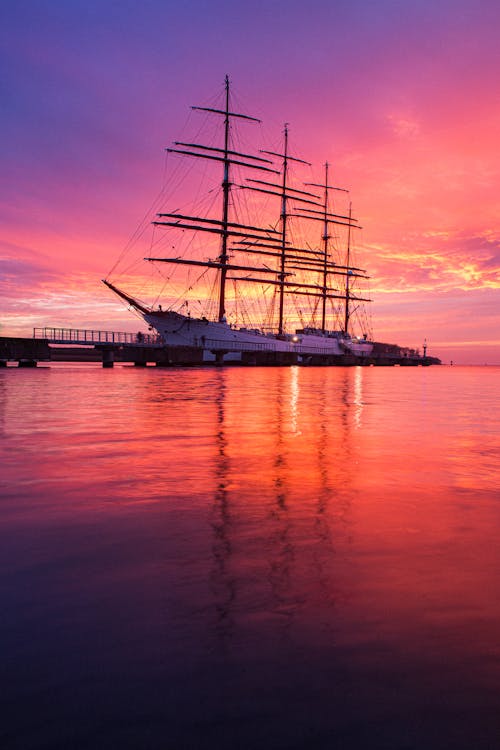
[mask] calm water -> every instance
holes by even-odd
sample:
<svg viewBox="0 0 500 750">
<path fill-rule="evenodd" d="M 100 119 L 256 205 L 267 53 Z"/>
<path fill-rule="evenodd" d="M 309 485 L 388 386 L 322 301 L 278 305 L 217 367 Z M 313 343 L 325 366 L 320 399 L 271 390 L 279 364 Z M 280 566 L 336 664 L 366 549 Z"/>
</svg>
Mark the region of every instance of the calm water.
<svg viewBox="0 0 500 750">
<path fill-rule="evenodd" d="M 165 370 L 62 365 L 32 370 L 0 369 L 1 542 L 0 553 L 0 745 L 3 750 L 39 748 L 257 748 L 468 749 L 500 747 L 500 508 L 498 402 L 500 368 L 279 368 Z"/>
</svg>

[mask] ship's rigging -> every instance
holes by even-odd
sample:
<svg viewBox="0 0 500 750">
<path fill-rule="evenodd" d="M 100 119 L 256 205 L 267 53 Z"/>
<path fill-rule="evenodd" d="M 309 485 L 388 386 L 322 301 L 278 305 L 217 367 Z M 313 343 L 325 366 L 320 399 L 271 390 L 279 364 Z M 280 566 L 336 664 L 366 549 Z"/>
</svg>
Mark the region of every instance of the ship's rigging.
<svg viewBox="0 0 500 750">
<path fill-rule="evenodd" d="M 197 278 L 204 280 L 207 273 L 216 274 L 216 310 L 209 316 L 218 323 L 228 319 L 228 285 L 239 291 L 239 311 L 248 317 L 241 300 L 253 301 L 259 308 L 261 330 L 272 330 L 280 337 L 286 336 L 288 323 L 295 311 L 303 326 L 308 325 L 323 333 L 333 330 L 352 333 L 352 319 L 357 307 L 370 300 L 355 285 L 368 278 L 364 269 L 352 265 L 353 235 L 361 228 L 352 214 L 351 203 L 345 212 L 333 208 L 332 193 L 348 193 L 330 182 L 330 165 L 325 163 L 323 181 L 294 185 L 290 173 L 291 165 L 311 166 L 307 162 L 290 153 L 288 124 L 284 126 L 282 147 L 275 150 L 260 149 L 256 155 L 237 148 L 232 138 L 234 122 L 260 123 L 258 118 L 233 110 L 229 78 L 225 78 L 223 107 L 192 107 L 193 110 L 223 121 L 223 143 L 212 145 L 191 140 L 177 141 L 166 151 L 180 160 L 191 159 L 209 164 L 219 163 L 222 167 L 221 202 L 219 217 L 211 211 L 202 212 L 159 209 L 153 221 L 154 230 L 206 238 L 206 249 L 191 253 L 175 251 L 164 256 L 151 251 L 144 259 L 158 267 L 186 267 L 199 275 L 190 277 L 188 292 L 192 298 Z M 279 204 L 279 221 L 252 222 L 249 214 L 243 218 L 237 211 L 243 195 L 264 199 L 269 213 L 271 203 Z M 153 309 L 120 290 L 108 279 L 105 283 L 142 314 Z M 276 311 L 263 312 L 260 303 L 265 298 L 275 305 Z M 219 249 L 213 254 L 210 237 L 219 237 Z M 298 243 L 296 226 L 309 227 Z M 333 230 L 344 233 L 343 243 L 334 237 Z M 174 309 L 176 305 L 167 303 L 164 309 Z M 187 301 L 180 303 L 189 310 Z"/>
</svg>

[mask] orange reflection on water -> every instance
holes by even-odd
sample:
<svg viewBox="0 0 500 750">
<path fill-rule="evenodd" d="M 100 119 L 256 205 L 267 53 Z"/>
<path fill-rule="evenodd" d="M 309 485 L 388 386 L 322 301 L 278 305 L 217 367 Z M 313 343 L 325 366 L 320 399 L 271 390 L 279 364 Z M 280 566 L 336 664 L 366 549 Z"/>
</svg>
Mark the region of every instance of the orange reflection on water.
<svg viewBox="0 0 500 750">
<path fill-rule="evenodd" d="M 189 662 L 189 706 L 204 673 L 234 668 L 242 678 L 230 689 L 237 694 L 279 674 L 296 700 L 313 712 L 326 710 L 321 719 L 330 728 L 360 714 L 354 696 L 363 695 L 365 721 L 384 722 L 391 711 L 390 732 L 405 724 L 401 718 L 445 699 L 458 717 L 472 705 L 491 706 L 500 689 L 500 601 L 497 595 L 500 554 L 497 539 L 499 498 L 498 475 L 492 469 L 499 445 L 493 409 L 497 373 L 491 368 L 287 368 L 139 369 L 62 368 L 0 372 L 2 455 L 3 524 L 11 548 L 3 563 L 16 575 L 20 569 L 63 569 L 79 559 L 78 579 L 71 580 L 60 596 L 77 597 L 76 580 L 114 602 L 116 620 L 137 632 L 137 649 L 160 654 L 167 682 L 180 680 Z M 326 698 L 334 688 L 343 711 L 333 714 Z M 496 726 L 496 711 L 484 716 L 482 721 Z M 51 595 L 40 585 L 46 607 L 51 608 Z M 352 687 L 339 690 L 338 675 Z M 105 559 L 106 575 L 95 564 Z M 450 729 L 445 725 L 436 748 Z"/>
</svg>

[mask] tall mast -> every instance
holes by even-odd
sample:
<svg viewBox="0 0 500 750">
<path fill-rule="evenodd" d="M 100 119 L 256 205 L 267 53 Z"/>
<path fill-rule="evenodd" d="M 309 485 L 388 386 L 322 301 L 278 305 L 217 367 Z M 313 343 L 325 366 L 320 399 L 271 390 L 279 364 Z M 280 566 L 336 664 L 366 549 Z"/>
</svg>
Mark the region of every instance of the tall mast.
<svg viewBox="0 0 500 750">
<path fill-rule="evenodd" d="M 347 242 L 347 247 L 346 264 L 347 272 L 345 278 L 345 310 L 344 329 L 344 333 L 348 335 L 348 330 L 350 313 L 349 309 L 350 291 L 349 283 L 350 279 L 350 248 L 351 228 L 352 202 L 349 205 L 349 218 Z"/>
<path fill-rule="evenodd" d="M 290 291 L 289 287 L 296 285 L 286 280 L 289 275 L 286 271 L 287 256 L 290 250 L 308 254 L 309 250 L 299 250 L 288 245 L 287 238 L 287 219 L 290 215 L 287 210 L 288 199 L 317 206 L 317 196 L 308 192 L 288 187 L 287 182 L 289 161 L 294 161 L 310 166 L 310 162 L 288 155 L 288 123 L 284 124 L 284 149 L 282 154 L 266 150 L 260 152 L 282 159 L 282 180 L 280 184 L 257 180 L 249 180 L 259 185 L 259 187 L 241 186 L 248 190 L 255 190 L 259 192 L 277 196 L 281 198 L 281 239 L 279 245 L 275 246 L 279 257 L 279 266 L 277 285 L 279 289 L 279 310 L 278 335 L 282 335 L 284 331 L 284 304 L 285 294 Z M 254 244 L 254 249 L 266 246 Z M 260 187 L 262 185 L 271 190 Z M 305 199 L 306 195 L 310 197 Z"/>
<path fill-rule="evenodd" d="M 353 221 L 351 211 L 347 217 L 339 214 L 330 213 L 329 208 L 329 194 L 330 190 L 344 192 L 348 192 L 346 189 L 330 185 L 328 180 L 329 172 L 329 164 L 325 161 L 325 179 L 323 184 L 313 183 L 306 183 L 306 185 L 323 188 L 324 192 L 324 197 L 322 211 L 316 211 L 305 208 L 301 208 L 302 212 L 307 212 L 309 216 L 302 216 L 302 218 L 318 219 L 323 221 L 323 232 L 322 236 L 323 246 L 322 273 L 322 310 L 321 329 L 324 333 L 326 329 L 326 309 L 327 299 L 332 298 L 329 292 L 328 279 L 328 275 L 336 272 L 331 270 L 334 267 L 340 269 L 344 267 L 332 262 L 329 257 L 329 226 L 331 223 L 343 225 L 349 224 L 349 233 Z M 346 274 L 350 273 L 350 268 L 346 267 Z M 347 221 L 338 221 L 342 219 Z"/>
<path fill-rule="evenodd" d="M 232 164 L 269 173 L 279 174 L 269 159 L 229 149 L 231 118 L 239 118 L 246 121 L 261 122 L 256 117 L 230 111 L 230 87 L 229 76 L 225 76 L 225 105 L 223 109 L 195 106 L 191 109 L 217 114 L 224 117 L 224 143 L 222 148 L 196 143 L 174 142 L 175 146 L 183 148 L 166 148 L 167 152 L 171 152 L 197 158 L 223 163 L 222 200 L 222 218 L 218 220 L 186 215 L 176 212 L 156 214 L 160 220 L 152 223 L 157 225 L 219 234 L 221 238 L 220 251 L 216 262 L 189 261 L 193 265 L 202 265 L 219 270 L 219 299 L 217 319 L 221 323 L 225 318 L 225 290 L 228 270 L 232 270 L 228 253 L 228 240 L 234 236 L 259 240 L 275 241 L 277 246 L 280 239 L 280 233 L 266 228 L 244 225 L 229 221 L 229 207 L 231 187 L 230 168 Z M 156 262 L 179 263 L 179 258 L 146 258 L 150 261 Z"/>
<path fill-rule="evenodd" d="M 224 131 L 224 173 L 222 185 L 223 195 L 222 231 L 221 236 L 222 240 L 221 245 L 220 264 L 221 262 L 219 297 L 219 305 L 218 318 L 219 322 L 225 319 L 225 287 L 226 283 L 228 254 L 227 253 L 228 224 L 229 197 L 231 185 L 229 178 L 230 161 L 229 160 L 229 134 L 230 128 L 229 105 L 229 78 L 226 74 L 225 81 L 225 108 Z"/>
<path fill-rule="evenodd" d="M 324 202 L 324 229 L 322 238 L 323 242 L 324 259 L 323 276 L 323 288 L 321 329 L 324 333 L 326 325 L 326 311 L 327 291 L 328 269 L 328 242 L 329 238 L 328 229 L 328 193 L 329 189 L 328 178 L 328 171 L 329 165 L 327 161 L 325 164 Z"/>
<path fill-rule="evenodd" d="M 284 301 L 285 289 L 284 285 L 285 279 L 286 245 L 287 209 L 287 196 L 286 192 L 287 182 L 288 160 L 288 124 L 285 122 L 284 131 L 283 173 L 282 180 L 281 220 L 281 250 L 279 279 L 281 283 L 279 290 L 279 316 L 278 335 L 283 334 L 284 312 Z"/>
</svg>

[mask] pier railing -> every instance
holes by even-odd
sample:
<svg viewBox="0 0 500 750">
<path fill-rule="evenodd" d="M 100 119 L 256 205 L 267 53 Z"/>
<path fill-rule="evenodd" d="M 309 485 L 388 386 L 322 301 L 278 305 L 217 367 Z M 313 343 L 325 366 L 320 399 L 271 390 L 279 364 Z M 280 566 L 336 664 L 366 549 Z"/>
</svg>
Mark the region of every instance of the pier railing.
<svg viewBox="0 0 500 750">
<path fill-rule="evenodd" d="M 286 353 L 311 354 L 325 355 L 332 354 L 331 349 L 310 345 L 306 346 L 299 343 L 280 341 L 280 348 L 277 349 L 275 343 L 266 341 L 258 342 L 247 342 L 233 341 L 225 339 L 216 339 L 206 338 L 203 343 L 204 348 L 213 351 L 220 350 L 228 352 L 238 352 L 242 351 L 251 352 L 259 352 L 268 351 Z"/>
<path fill-rule="evenodd" d="M 135 333 L 81 329 L 62 328 L 42 327 L 44 328 L 33 328 L 33 338 L 38 339 L 47 339 L 50 343 L 61 344 L 86 345 L 128 345 L 160 348 L 164 346 L 162 338 L 158 335 L 153 335 L 140 332 Z"/>
</svg>

